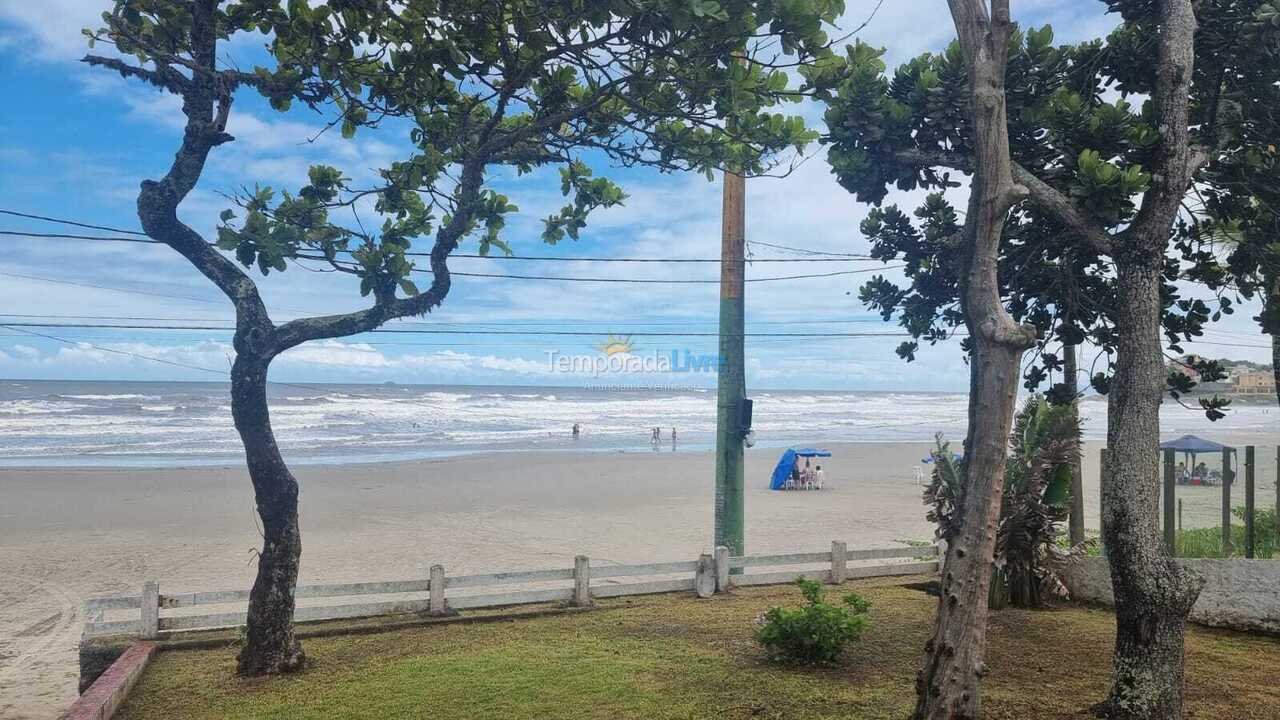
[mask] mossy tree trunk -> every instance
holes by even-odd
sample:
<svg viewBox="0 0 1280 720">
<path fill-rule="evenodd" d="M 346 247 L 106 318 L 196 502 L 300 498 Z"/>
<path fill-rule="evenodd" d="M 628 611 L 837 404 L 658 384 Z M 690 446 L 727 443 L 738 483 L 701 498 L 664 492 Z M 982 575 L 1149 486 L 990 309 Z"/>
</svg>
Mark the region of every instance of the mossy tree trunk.
<svg viewBox="0 0 1280 720">
<path fill-rule="evenodd" d="M 1184 634 L 1186 619 L 1199 594 L 1203 579 L 1170 559 L 1159 529 L 1160 466 L 1159 451 L 1159 411 L 1165 384 L 1161 330 L 1163 266 L 1171 228 L 1196 167 L 1189 127 L 1189 88 L 1193 74 L 1196 21 L 1191 0 L 1162 0 L 1156 90 L 1151 100 L 1161 133 L 1152 181 L 1136 220 L 1111 253 L 1117 270 L 1116 363 L 1108 399 L 1108 460 L 1102 485 L 1103 537 L 1110 562 L 1117 623 L 1112 686 L 1108 698 L 1094 709 L 1102 717 L 1141 720 L 1175 720 L 1183 716 Z"/>
<path fill-rule="evenodd" d="M 298 518 L 298 483 L 283 460 L 271 427 L 266 391 L 268 361 L 239 354 L 232 368 L 232 409 L 235 426 L 244 444 L 249 474 L 254 488 L 256 508 L 262 521 L 263 545 L 258 558 L 258 571 L 250 593 L 246 640 L 238 656 L 237 669 L 241 675 L 256 675 L 292 671 L 300 668 L 306 658 L 294 634 L 294 595 L 301 554 L 301 537 Z"/>
<path fill-rule="evenodd" d="M 1161 259 L 1147 254 L 1143 261 L 1117 261 L 1120 312 L 1115 321 L 1119 338 L 1115 376 L 1108 400 L 1108 461 L 1102 491 L 1104 540 L 1110 560 L 1117 624 L 1112 687 L 1108 699 L 1096 708 L 1099 715 L 1112 718 L 1182 718 L 1184 664 L 1183 641 L 1186 619 L 1203 582 L 1169 557 L 1159 530 L 1159 409 L 1165 382 L 1160 339 Z"/>
</svg>

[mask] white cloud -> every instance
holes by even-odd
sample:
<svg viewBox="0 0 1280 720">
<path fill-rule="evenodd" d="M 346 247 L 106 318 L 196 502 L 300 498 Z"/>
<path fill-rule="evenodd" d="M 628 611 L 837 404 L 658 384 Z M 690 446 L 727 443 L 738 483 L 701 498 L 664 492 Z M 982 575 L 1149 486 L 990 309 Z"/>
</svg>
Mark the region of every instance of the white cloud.
<svg viewBox="0 0 1280 720">
<path fill-rule="evenodd" d="M 40 60 L 65 61 L 77 60 L 88 52 L 87 40 L 81 33 L 81 28 L 96 28 L 101 26 L 101 13 L 110 9 L 113 3 L 103 0 L 42 0 L 38 2 L 15 0 L 0 4 L 0 18 L 7 26 L 0 26 L 0 47 L 21 48 L 24 54 Z"/>
</svg>

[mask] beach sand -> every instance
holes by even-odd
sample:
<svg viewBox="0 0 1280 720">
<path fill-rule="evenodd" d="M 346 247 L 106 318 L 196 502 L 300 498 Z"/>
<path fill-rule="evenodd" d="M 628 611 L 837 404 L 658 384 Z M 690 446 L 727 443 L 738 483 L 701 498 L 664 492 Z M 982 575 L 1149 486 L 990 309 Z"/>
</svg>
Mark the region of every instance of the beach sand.
<svg viewBox="0 0 1280 720">
<path fill-rule="evenodd" d="M 440 563 L 452 574 L 571 566 L 574 555 L 585 554 L 596 564 L 686 560 L 712 549 L 713 456 L 708 452 L 671 452 L 650 453 L 504 453 L 412 462 L 298 467 L 303 548 L 300 584 L 424 578 L 430 565 Z M 0 718 L 55 718 L 76 695 L 76 652 L 85 598 L 106 594 L 137 594 L 143 581 L 156 579 L 164 592 L 248 588 L 254 575 L 254 551 L 260 544 L 250 486 L 243 467 L 179 469 L 0 469 Z M 931 540 L 933 529 L 926 521 L 913 471 L 931 445 L 922 443 L 832 445 L 827 491 L 775 493 L 766 489 L 778 449 L 747 451 L 747 552 L 822 551 L 836 538 L 854 547 L 887 547 L 903 540 Z M 1087 527 L 1097 528 L 1097 445 L 1085 451 Z M 1212 519 L 1215 488 L 1204 488 L 1204 517 Z M 1268 507 L 1270 482 L 1259 482 L 1259 505 Z"/>
</svg>

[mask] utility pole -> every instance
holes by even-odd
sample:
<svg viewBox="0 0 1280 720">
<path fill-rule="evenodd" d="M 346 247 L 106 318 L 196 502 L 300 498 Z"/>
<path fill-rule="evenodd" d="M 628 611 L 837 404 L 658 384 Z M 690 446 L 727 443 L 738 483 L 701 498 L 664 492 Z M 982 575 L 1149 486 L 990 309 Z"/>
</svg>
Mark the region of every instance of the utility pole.
<svg viewBox="0 0 1280 720">
<path fill-rule="evenodd" d="M 745 555 L 744 522 L 744 448 L 740 417 L 745 392 L 744 306 L 745 244 L 745 177 L 726 171 L 724 175 L 722 214 L 722 236 L 719 323 L 719 340 L 714 545 L 728 547 L 731 556 Z"/>
</svg>

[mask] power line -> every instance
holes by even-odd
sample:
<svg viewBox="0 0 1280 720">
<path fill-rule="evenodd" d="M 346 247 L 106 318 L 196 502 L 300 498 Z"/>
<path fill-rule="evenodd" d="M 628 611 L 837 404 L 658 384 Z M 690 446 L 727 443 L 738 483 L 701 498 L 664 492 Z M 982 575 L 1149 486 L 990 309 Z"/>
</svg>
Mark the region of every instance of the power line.
<svg viewBox="0 0 1280 720">
<path fill-rule="evenodd" d="M 658 284 L 720 284 L 720 279 L 649 279 L 555 276 L 476 273 L 456 271 L 450 271 L 450 275 L 485 278 L 577 282 L 609 283 Z M 861 274 L 903 268 L 905 264 L 875 268 L 820 273 L 745 279 L 744 282 L 752 283 L 820 278 Z M 424 269 L 417 272 L 429 272 Z"/>
<path fill-rule="evenodd" d="M 818 251 L 809 249 L 770 243 L 756 240 L 747 240 L 748 244 L 766 247 L 808 255 L 820 256 L 839 257 L 858 259 L 876 260 L 880 259 L 869 255 L 845 253 Z"/>
<path fill-rule="evenodd" d="M 181 368 L 190 369 L 219 375 L 225 377 L 228 372 L 201 366 L 175 361 L 123 350 L 101 346 L 82 341 L 68 339 L 40 332 L 28 330 L 8 325 L 0 325 L 0 327 L 4 327 L 33 336 L 39 337 L 78 347 L 87 347 L 96 350 L 164 364 Z"/>
<path fill-rule="evenodd" d="M 508 336 L 548 336 L 599 337 L 601 332 L 575 331 L 520 330 L 473 330 L 394 328 L 379 328 L 365 332 L 380 334 L 461 335 Z M 0 326 L 12 329 L 31 327 L 36 328 L 76 328 L 89 329 L 215 331 L 234 332 L 234 327 L 204 325 L 151 325 L 127 324 L 10 322 L 0 322 Z M 765 332 L 761 333 L 744 333 L 745 337 L 810 338 L 831 337 L 907 337 L 910 333 L 892 332 L 860 332 L 838 333 L 808 332 Z M 719 332 L 658 332 L 643 331 L 639 332 L 612 333 L 626 337 L 720 337 Z"/>
<path fill-rule="evenodd" d="M 622 322 L 632 325 L 661 326 L 680 326 L 717 325 L 716 320 L 662 321 L 632 320 L 595 320 L 583 319 L 548 321 L 530 319 L 521 321 L 442 321 L 430 323 L 402 323 L 408 325 L 428 325 L 432 327 L 463 326 L 471 330 L 493 326 L 500 327 L 553 326 L 579 326 L 585 324 L 597 324 L 615 326 Z M 51 320 L 100 320 L 192 323 L 199 322 L 234 322 L 234 318 L 211 318 L 162 316 L 47 314 L 0 313 L 0 317 Z M 867 318 L 857 319 L 839 318 L 828 320 L 764 320 L 750 321 L 756 325 L 792 325 L 884 323 L 878 318 Z"/>
<path fill-rule="evenodd" d="M 0 214 L 2 214 L 54 223 L 86 228 L 146 237 L 145 233 L 139 231 L 116 228 L 110 226 L 90 224 L 81 222 L 26 213 L 4 209 L 0 209 Z"/>
<path fill-rule="evenodd" d="M 600 263 L 720 264 L 723 260 L 712 258 L 653 258 L 631 257 L 517 255 L 484 255 L 472 253 L 450 253 L 449 259 L 475 259 L 521 261 L 595 262 Z M 42 233 L 8 230 L 0 230 L 0 235 L 41 239 L 65 239 L 107 242 L 120 242 L 163 245 L 165 243 L 146 237 L 124 237 L 98 236 L 58 233 Z M 763 258 L 747 258 L 748 263 L 792 263 L 872 261 L 876 259 L 865 256 L 841 257 Z M 405 256 L 430 257 L 430 252 L 406 252 Z M 354 252 L 349 250 L 337 250 L 344 253 Z M 216 246 L 213 242 L 208 245 Z"/>
<path fill-rule="evenodd" d="M 0 271 L 0 276 L 10 277 L 80 287 L 84 287 L 126 293 L 212 304 L 225 305 L 224 301 L 176 295 L 139 290 L 114 287 L 84 282 L 57 279 Z"/>
<path fill-rule="evenodd" d="M 1270 349 L 1272 345 L 1239 343 L 1232 343 L 1216 341 L 1202 340 L 1197 339 L 1183 342 L 1228 347 Z"/>
<path fill-rule="evenodd" d="M 721 263 L 722 259 L 706 258 L 664 258 L 604 257 L 544 256 L 510 255 L 485 255 L 454 253 L 449 255 L 450 258 L 477 258 L 501 260 L 534 261 L 565 261 L 588 262 L 632 263 Z M 751 263 L 843 262 L 867 261 L 868 258 L 747 258 L 746 262 Z"/>
<path fill-rule="evenodd" d="M 113 242 L 124 242 L 146 244 L 163 244 L 150 238 L 130 237 L 112 237 L 53 233 L 39 233 L 4 230 L 0 230 L 0 235 L 21 237 L 55 239 L 70 239 Z"/>
</svg>

